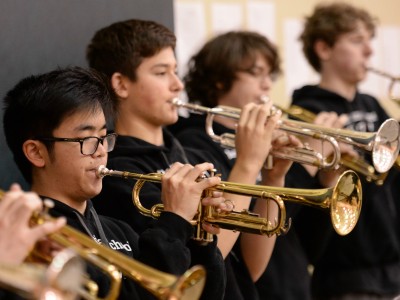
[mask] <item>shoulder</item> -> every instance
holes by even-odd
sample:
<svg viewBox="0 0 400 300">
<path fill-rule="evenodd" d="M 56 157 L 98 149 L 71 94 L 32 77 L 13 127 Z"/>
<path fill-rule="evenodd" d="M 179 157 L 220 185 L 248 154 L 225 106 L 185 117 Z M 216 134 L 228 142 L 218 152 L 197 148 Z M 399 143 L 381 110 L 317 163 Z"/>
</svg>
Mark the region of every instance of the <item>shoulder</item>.
<svg viewBox="0 0 400 300">
<path fill-rule="evenodd" d="M 126 223 L 122 221 L 118 220 L 114 218 L 102 215 L 99 215 L 99 219 L 104 228 L 112 232 L 117 235 L 124 236 L 132 238 L 137 238 L 138 234 Z"/>
<path fill-rule="evenodd" d="M 380 116 L 380 117 L 385 119 L 389 117 L 387 113 L 381 105 L 378 100 L 378 99 L 371 95 L 362 93 L 357 93 L 357 98 L 368 111 L 373 111 L 377 112 Z"/>
</svg>

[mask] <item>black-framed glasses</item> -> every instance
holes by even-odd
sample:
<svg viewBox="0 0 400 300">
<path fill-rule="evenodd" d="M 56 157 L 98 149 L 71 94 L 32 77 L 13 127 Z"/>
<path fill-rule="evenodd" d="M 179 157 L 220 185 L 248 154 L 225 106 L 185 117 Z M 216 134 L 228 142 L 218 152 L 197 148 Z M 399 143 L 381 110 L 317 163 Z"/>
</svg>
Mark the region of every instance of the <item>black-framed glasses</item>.
<svg viewBox="0 0 400 300">
<path fill-rule="evenodd" d="M 49 137 L 39 137 L 35 139 L 40 141 L 59 142 L 80 142 L 80 148 L 81 154 L 86 155 L 90 155 L 94 154 L 97 150 L 100 142 L 104 146 L 107 152 L 113 151 L 115 145 L 117 134 L 115 133 L 110 133 L 105 136 L 101 137 L 97 137 L 91 136 L 83 138 L 71 138 Z"/>
<path fill-rule="evenodd" d="M 264 68 L 256 66 L 246 69 L 240 69 L 237 71 L 242 72 L 249 74 L 254 77 L 261 80 L 262 79 L 263 80 L 266 78 L 270 78 L 271 81 L 276 81 L 276 80 L 278 77 L 278 73 L 274 72 L 266 72 L 266 70 Z"/>
</svg>

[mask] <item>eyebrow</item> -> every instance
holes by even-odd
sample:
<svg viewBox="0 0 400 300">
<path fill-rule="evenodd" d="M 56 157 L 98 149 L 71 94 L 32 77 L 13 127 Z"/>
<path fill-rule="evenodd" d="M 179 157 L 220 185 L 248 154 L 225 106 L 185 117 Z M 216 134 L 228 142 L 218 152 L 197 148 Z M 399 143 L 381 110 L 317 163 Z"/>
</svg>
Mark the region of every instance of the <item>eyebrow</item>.
<svg viewBox="0 0 400 300">
<path fill-rule="evenodd" d="M 86 131 L 90 131 L 88 130 L 92 131 L 96 130 L 96 127 L 92 125 L 86 124 L 82 124 L 78 126 L 72 130 L 77 132 Z M 101 128 L 100 130 L 107 129 L 106 124 L 106 122 Z"/>
<path fill-rule="evenodd" d="M 177 64 L 172 65 L 168 63 L 160 63 L 158 64 L 157 64 L 153 66 L 152 65 L 152 69 L 162 67 L 167 68 L 171 67 L 173 68 L 177 68 Z"/>
</svg>

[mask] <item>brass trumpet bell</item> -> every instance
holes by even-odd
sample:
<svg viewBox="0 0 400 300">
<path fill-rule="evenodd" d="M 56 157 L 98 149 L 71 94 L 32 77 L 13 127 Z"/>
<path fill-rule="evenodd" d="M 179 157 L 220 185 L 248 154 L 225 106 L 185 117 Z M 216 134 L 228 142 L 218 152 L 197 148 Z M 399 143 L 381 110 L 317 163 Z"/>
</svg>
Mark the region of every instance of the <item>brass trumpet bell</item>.
<svg viewBox="0 0 400 300">
<path fill-rule="evenodd" d="M 77 299 L 78 294 L 83 282 L 83 276 L 85 273 L 85 265 L 82 259 L 78 256 L 70 249 L 64 249 L 56 255 L 48 266 L 42 264 L 30 263 L 24 263 L 18 266 L 0 265 L 0 286 L 17 294 L 25 298 L 34 298 L 40 300 L 52 299 L 57 300 L 70 300 Z"/>
<path fill-rule="evenodd" d="M 227 190 L 232 191 L 236 189 L 243 189 L 248 190 L 249 195 L 254 190 L 256 195 L 267 192 L 278 196 L 284 201 L 295 203 L 321 209 L 329 212 L 334 230 L 340 235 L 348 235 L 354 228 L 358 221 L 362 205 L 362 191 L 360 179 L 355 172 L 348 170 L 343 173 L 339 178 L 334 188 L 320 189 L 307 189 L 285 188 L 274 187 L 258 185 L 245 185 L 234 183 L 221 183 L 221 185 L 226 184 Z M 224 188 L 218 186 L 216 190 L 224 191 Z"/>
</svg>

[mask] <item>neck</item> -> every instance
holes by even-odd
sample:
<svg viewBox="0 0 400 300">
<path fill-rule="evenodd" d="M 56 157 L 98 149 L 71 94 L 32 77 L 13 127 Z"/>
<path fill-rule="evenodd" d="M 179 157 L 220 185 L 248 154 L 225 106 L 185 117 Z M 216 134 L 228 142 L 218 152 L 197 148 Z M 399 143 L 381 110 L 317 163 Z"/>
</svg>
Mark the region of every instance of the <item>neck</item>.
<svg viewBox="0 0 400 300">
<path fill-rule="evenodd" d="M 79 200 L 65 194 L 58 190 L 54 188 L 55 184 L 48 180 L 44 181 L 44 182 L 40 180 L 36 180 L 32 185 L 31 190 L 39 195 L 57 200 L 77 210 L 82 214 L 84 213 L 87 205 L 87 199 L 83 199 Z"/>
<path fill-rule="evenodd" d="M 331 77 L 327 75 L 322 75 L 319 85 L 320 87 L 333 92 L 341 96 L 350 102 L 353 101 L 357 91 L 357 85 L 353 83 L 347 82 L 336 77 Z"/>
<path fill-rule="evenodd" d="M 161 126 L 155 126 L 141 120 L 135 119 L 138 117 L 128 117 L 123 115 L 119 115 L 117 119 L 115 126 L 115 130 L 117 134 L 122 135 L 134 137 L 145 141 L 154 145 L 160 146 L 164 144 L 162 128 Z"/>
</svg>

